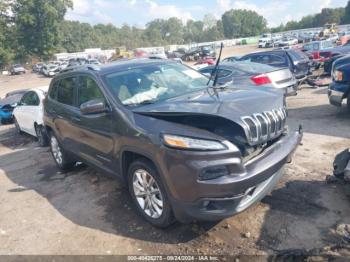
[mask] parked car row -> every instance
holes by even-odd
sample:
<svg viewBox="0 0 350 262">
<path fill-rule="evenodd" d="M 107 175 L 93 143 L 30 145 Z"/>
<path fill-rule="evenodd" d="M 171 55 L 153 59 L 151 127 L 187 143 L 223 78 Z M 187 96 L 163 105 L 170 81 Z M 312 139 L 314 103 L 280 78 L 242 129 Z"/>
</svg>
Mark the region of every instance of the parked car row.
<svg viewBox="0 0 350 262">
<path fill-rule="evenodd" d="M 154 226 L 165 227 L 177 220 L 183 222 L 198 220 L 219 220 L 243 211 L 253 205 L 270 192 L 283 175 L 283 168 L 289 162 L 302 137 L 301 128 L 294 132 L 288 131 L 285 99 L 283 94 L 262 86 L 269 81 L 277 87 L 296 83 L 289 68 L 279 69 L 266 65 L 244 62 L 221 64 L 218 72 L 237 76 L 233 84 L 215 83 L 203 74 L 177 62 L 159 59 L 133 59 L 102 66 L 89 66 L 75 67 L 57 74 L 52 80 L 49 88 L 39 88 L 25 92 L 14 111 L 14 120 L 18 132 L 26 132 L 37 137 L 41 145 L 49 145 L 54 161 L 61 170 L 66 171 L 73 167 L 76 162 L 83 162 L 99 170 L 117 177 L 127 185 L 137 212 Z"/>
<path fill-rule="evenodd" d="M 291 49 L 281 49 L 279 50 L 275 50 L 252 53 L 239 57 L 229 57 L 225 58 L 219 67 L 217 72 L 218 76 L 218 84 L 237 83 L 241 83 L 258 86 L 266 88 L 272 88 L 282 90 L 286 96 L 297 95 L 298 86 L 310 75 L 315 68 L 313 63 L 306 54 L 299 50 Z M 197 68 L 202 74 L 210 75 L 213 71 L 215 67 L 213 64 L 206 67 Z"/>
<path fill-rule="evenodd" d="M 96 59 L 75 58 L 74 58 L 64 61 L 51 61 L 47 63 L 38 63 L 32 66 L 32 71 L 43 75 L 47 77 L 53 77 L 59 73 L 63 70 L 69 67 L 72 67 L 87 64 L 98 65 L 102 64 Z"/>
</svg>

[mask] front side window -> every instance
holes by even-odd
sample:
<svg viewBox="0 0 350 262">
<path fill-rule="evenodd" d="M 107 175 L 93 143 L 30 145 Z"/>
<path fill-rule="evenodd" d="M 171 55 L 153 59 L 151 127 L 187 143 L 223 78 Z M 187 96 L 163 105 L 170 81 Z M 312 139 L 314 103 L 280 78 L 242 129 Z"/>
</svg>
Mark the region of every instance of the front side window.
<svg viewBox="0 0 350 262">
<path fill-rule="evenodd" d="M 130 106 L 136 106 L 145 103 L 153 103 L 182 95 L 203 89 L 207 87 L 208 78 L 200 73 L 181 64 L 170 63 L 168 64 L 163 64 L 149 65 L 108 74 L 103 77 L 104 81 L 106 85 L 116 97 L 120 100 L 123 105 Z"/>
<path fill-rule="evenodd" d="M 57 101 L 63 104 L 74 106 L 74 97 L 75 89 L 76 79 L 72 77 L 67 77 L 69 78 L 62 79 L 58 87 L 57 97 Z"/>
<path fill-rule="evenodd" d="M 22 105 L 29 106 L 38 106 L 40 104 L 40 100 L 37 94 L 36 93 L 31 91 L 31 92 L 26 93 L 23 97 L 21 103 Z"/>
<path fill-rule="evenodd" d="M 87 76 L 84 76 L 80 77 L 80 83 L 78 101 L 78 105 L 80 108 L 80 105 L 86 102 L 97 99 L 103 99 L 104 101 L 104 97 L 99 87 L 95 81 L 91 78 Z"/>
<path fill-rule="evenodd" d="M 27 106 L 25 105 L 29 105 L 30 101 L 30 92 L 29 92 L 25 94 L 24 95 L 21 100 L 21 104 Z"/>
</svg>

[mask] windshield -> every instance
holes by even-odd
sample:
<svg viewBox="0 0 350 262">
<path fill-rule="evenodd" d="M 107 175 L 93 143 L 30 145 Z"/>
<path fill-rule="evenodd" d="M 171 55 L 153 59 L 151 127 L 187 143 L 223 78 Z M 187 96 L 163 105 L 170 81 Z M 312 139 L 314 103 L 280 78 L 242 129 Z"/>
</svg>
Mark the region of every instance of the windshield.
<svg viewBox="0 0 350 262">
<path fill-rule="evenodd" d="M 161 64 L 159 65 L 148 65 L 143 67 L 135 68 L 119 72 L 108 74 L 104 77 L 104 81 L 113 94 L 120 100 L 123 105 L 130 106 L 135 106 L 147 103 L 153 103 L 175 97 L 205 88 L 209 79 L 196 71 L 180 64 Z"/>
<path fill-rule="evenodd" d="M 315 51 L 319 50 L 319 42 L 315 42 L 313 43 L 309 43 L 311 44 L 304 45 L 304 50 L 309 51 Z"/>
</svg>

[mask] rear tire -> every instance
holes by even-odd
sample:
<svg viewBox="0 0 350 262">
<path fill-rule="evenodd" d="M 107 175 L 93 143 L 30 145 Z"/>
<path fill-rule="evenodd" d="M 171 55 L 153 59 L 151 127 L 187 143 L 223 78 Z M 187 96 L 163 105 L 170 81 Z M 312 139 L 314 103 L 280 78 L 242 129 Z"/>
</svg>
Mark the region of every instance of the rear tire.
<svg viewBox="0 0 350 262">
<path fill-rule="evenodd" d="M 138 212 L 142 217 L 154 226 L 161 228 L 165 228 L 172 224 L 175 220 L 172 211 L 171 205 L 165 189 L 161 180 L 153 164 L 149 161 L 145 159 L 140 159 L 134 161 L 130 166 L 128 172 L 128 185 L 130 194 Z"/>
<path fill-rule="evenodd" d="M 347 109 L 350 114 L 350 91 L 347 96 Z"/>
<path fill-rule="evenodd" d="M 45 128 L 41 125 L 35 125 L 35 130 L 39 145 L 42 147 L 44 147 L 48 146 L 49 142 L 49 139 L 46 133 Z"/>
<path fill-rule="evenodd" d="M 69 154 L 63 149 L 54 133 L 52 131 L 50 138 L 50 150 L 57 166 L 60 170 L 64 172 L 68 171 L 73 168 L 76 163 L 76 162 L 71 160 Z"/>
</svg>

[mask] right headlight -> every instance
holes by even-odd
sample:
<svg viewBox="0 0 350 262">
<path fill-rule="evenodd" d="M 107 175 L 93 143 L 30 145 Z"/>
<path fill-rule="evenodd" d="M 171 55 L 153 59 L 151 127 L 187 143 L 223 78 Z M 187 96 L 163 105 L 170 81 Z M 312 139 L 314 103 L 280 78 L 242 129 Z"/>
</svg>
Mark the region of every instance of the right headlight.
<svg viewBox="0 0 350 262">
<path fill-rule="evenodd" d="M 186 137 L 183 136 L 173 135 L 164 134 L 163 136 L 164 144 L 170 147 L 181 149 L 193 150 L 214 151 L 224 150 L 228 148 L 222 143 L 217 141 L 203 139 Z"/>
</svg>

